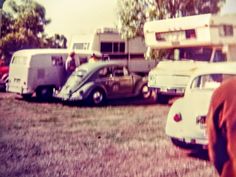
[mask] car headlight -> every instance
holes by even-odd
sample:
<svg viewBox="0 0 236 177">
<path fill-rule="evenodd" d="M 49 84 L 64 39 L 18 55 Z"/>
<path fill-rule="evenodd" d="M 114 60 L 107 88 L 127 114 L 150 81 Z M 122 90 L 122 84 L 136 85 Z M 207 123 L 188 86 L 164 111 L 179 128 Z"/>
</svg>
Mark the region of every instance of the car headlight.
<svg viewBox="0 0 236 177">
<path fill-rule="evenodd" d="M 152 81 L 154 77 L 153 74 L 149 74 L 148 79 L 148 81 Z"/>
<path fill-rule="evenodd" d="M 70 99 L 73 100 L 79 100 L 83 99 L 83 94 L 84 94 L 83 90 L 77 90 L 76 92 L 72 93 Z"/>
</svg>

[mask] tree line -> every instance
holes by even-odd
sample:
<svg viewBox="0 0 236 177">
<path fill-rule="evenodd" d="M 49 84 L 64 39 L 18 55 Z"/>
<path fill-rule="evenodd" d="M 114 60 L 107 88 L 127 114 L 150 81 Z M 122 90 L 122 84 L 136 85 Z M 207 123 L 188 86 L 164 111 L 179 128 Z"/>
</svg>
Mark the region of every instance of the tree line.
<svg viewBox="0 0 236 177">
<path fill-rule="evenodd" d="M 18 0 L 1 0 L 1 2 L 8 6 L 8 11 L 1 10 L 2 21 L 1 26 L 0 53 L 0 57 L 6 59 L 8 63 L 12 54 L 12 53 L 21 49 L 36 48 L 66 48 L 67 39 L 64 35 L 56 34 L 53 36 L 48 36 L 45 32 L 45 26 L 49 24 L 51 20 L 46 18 L 46 10 L 42 5 L 33 0 L 20 0 L 20 4 Z M 221 7 L 225 0 L 118 0 L 118 23 L 123 39 L 130 39 L 139 36 L 144 37 L 143 30 L 144 23 L 148 20 L 164 19 L 185 16 L 209 13 L 215 14 L 219 12 Z"/>
<path fill-rule="evenodd" d="M 21 49 L 40 48 L 66 48 L 67 40 L 65 36 L 60 34 L 56 34 L 53 36 L 48 36 L 45 32 L 45 26 L 49 24 L 51 20 L 46 18 L 46 11 L 44 7 L 40 4 L 33 0 L 21 0 L 20 2 L 16 0 L 6 0 L 8 1 L 3 0 L 4 6 L 7 6 L 6 10 L 2 9 L 1 14 L 2 19 L 1 28 L 0 51 L 0 56 L 2 60 L 7 60 L 4 62 L 8 63 L 13 52 Z"/>
</svg>

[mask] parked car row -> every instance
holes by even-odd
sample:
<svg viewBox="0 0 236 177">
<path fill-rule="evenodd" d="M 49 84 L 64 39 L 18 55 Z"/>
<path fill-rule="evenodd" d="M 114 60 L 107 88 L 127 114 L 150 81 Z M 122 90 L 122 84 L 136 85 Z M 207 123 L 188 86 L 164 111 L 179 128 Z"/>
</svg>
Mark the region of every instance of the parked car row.
<svg viewBox="0 0 236 177">
<path fill-rule="evenodd" d="M 119 62 L 114 61 L 98 62 L 84 64 L 79 67 L 74 71 L 60 91 L 57 96 L 59 98 L 64 101 L 79 101 L 84 100 L 88 101 L 94 105 L 100 105 L 104 103 L 106 99 L 110 99 L 128 97 L 140 96 L 143 98 L 148 98 L 151 94 L 148 89 L 147 84 L 147 78 L 138 75 L 134 73 L 130 73 L 126 65 Z"/>
<path fill-rule="evenodd" d="M 76 70 L 71 75 L 69 79 L 65 69 L 65 61 L 67 57 L 67 50 L 38 49 L 31 50 L 23 50 L 15 52 L 12 58 L 10 65 L 9 79 L 7 87 L 7 91 L 22 95 L 23 98 L 28 99 L 35 93 L 38 99 L 47 100 L 54 96 L 63 101 L 86 101 L 94 105 L 101 105 L 108 99 L 127 97 L 141 96 L 144 98 L 148 98 L 151 94 L 147 86 L 147 77 L 146 77 L 130 72 L 127 63 L 122 61 L 103 61 L 89 62 L 78 66 Z M 54 94 L 56 90 L 58 94 Z"/>
<path fill-rule="evenodd" d="M 31 97 L 35 93 L 38 98 L 49 98 L 53 96 L 64 102 L 70 102 L 85 101 L 90 104 L 98 106 L 104 104 L 107 99 L 111 99 L 129 97 L 133 97 L 148 98 L 152 95 L 151 91 L 148 87 L 148 78 L 129 71 L 127 64 L 119 61 L 105 61 L 89 62 L 78 66 L 68 79 L 65 77 L 64 64 L 67 55 L 63 50 L 61 54 L 51 52 L 51 53 L 41 58 L 44 52 L 37 50 L 31 53 L 27 52 L 26 56 L 24 51 L 16 52 L 13 56 L 11 62 L 7 90 L 8 91 L 20 94 L 25 98 Z M 212 93 L 223 81 L 236 76 L 236 62 L 222 62 L 218 63 L 207 63 L 193 72 L 188 83 L 183 97 L 176 100 L 171 107 L 168 114 L 165 130 L 167 134 L 175 145 L 181 146 L 190 145 L 198 145 L 207 146 L 208 142 L 206 134 L 206 117 Z M 58 89 L 58 93 L 53 91 Z"/>
</svg>

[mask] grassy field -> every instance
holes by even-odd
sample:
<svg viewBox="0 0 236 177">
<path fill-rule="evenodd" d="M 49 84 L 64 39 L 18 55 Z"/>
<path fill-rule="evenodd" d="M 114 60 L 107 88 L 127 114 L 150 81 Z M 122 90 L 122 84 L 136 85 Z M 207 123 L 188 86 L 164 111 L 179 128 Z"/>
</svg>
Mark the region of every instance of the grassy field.
<svg viewBox="0 0 236 177">
<path fill-rule="evenodd" d="M 207 160 L 206 154 L 197 152 L 193 152 L 177 148 L 171 144 L 170 140 L 165 136 L 164 129 L 169 106 L 163 106 L 155 104 L 152 100 L 144 102 L 136 100 L 129 100 L 110 102 L 107 106 L 103 107 L 69 106 L 58 103 L 39 103 L 34 101 L 28 102 L 20 99 L 16 99 L 13 94 L 0 93 L 0 177 L 13 176 L 38 176 L 47 177 L 58 176 L 99 177 L 173 177 L 177 176 L 181 177 L 185 176 L 190 177 L 213 177 L 217 175 L 213 167 Z"/>
</svg>

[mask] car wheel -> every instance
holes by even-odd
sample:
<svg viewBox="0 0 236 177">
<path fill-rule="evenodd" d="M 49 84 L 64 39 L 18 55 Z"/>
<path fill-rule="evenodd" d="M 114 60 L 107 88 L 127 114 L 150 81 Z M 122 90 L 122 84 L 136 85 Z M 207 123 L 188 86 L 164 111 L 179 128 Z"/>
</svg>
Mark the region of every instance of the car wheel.
<svg viewBox="0 0 236 177">
<path fill-rule="evenodd" d="M 99 89 L 96 89 L 92 91 L 90 95 L 89 102 L 93 105 L 99 106 L 103 104 L 104 104 L 105 100 L 105 94 L 103 90 Z"/>
<path fill-rule="evenodd" d="M 184 142 L 176 138 L 171 138 L 172 143 L 176 146 L 183 149 L 193 149 L 194 147 L 194 145 L 187 143 Z"/>
<path fill-rule="evenodd" d="M 39 88 L 38 88 L 36 92 L 36 97 L 40 100 L 44 100 L 42 101 L 49 100 L 52 98 L 53 94 L 53 88 L 51 87 L 41 87 Z"/>
<path fill-rule="evenodd" d="M 156 98 L 157 103 L 164 104 L 168 104 L 169 100 L 169 96 L 167 95 L 162 95 L 164 94 L 157 93 Z"/>
<path fill-rule="evenodd" d="M 142 86 L 140 96 L 145 99 L 150 98 L 151 94 L 151 92 L 148 87 L 146 83 L 145 85 Z"/>
<path fill-rule="evenodd" d="M 31 99 L 32 95 L 33 94 L 23 94 L 22 97 L 24 100 L 27 100 Z"/>
</svg>

